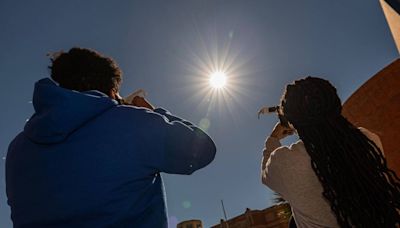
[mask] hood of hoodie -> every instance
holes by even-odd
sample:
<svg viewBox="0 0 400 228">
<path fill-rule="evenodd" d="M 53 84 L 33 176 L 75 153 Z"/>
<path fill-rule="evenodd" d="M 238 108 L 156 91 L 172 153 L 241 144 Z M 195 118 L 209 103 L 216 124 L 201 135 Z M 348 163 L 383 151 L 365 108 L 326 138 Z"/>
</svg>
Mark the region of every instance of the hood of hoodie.
<svg viewBox="0 0 400 228">
<path fill-rule="evenodd" d="M 24 130 L 25 135 L 31 140 L 36 143 L 49 144 L 59 143 L 65 140 L 70 134 L 109 109 L 117 105 L 117 102 L 101 92 L 93 90 L 91 91 L 81 92 L 65 89 L 59 86 L 49 78 L 45 78 L 36 82 L 33 97 L 33 104 L 35 112 L 26 124 Z"/>
</svg>

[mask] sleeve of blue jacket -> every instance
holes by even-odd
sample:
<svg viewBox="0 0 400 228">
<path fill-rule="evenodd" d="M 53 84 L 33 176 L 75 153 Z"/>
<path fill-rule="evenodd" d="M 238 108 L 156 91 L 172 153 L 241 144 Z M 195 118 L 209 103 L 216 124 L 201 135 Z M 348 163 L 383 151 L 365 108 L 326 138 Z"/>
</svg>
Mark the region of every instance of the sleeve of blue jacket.
<svg viewBox="0 0 400 228">
<path fill-rule="evenodd" d="M 158 108 L 153 111 L 162 115 L 165 122 L 162 127 L 164 132 L 164 151 L 161 156 L 164 156 L 160 159 L 156 159 L 158 162 L 157 166 L 160 171 L 163 172 L 175 174 L 190 174 L 197 170 L 202 168 L 209 164 L 214 159 L 216 151 L 215 145 L 211 138 L 203 131 L 191 123 L 178 117 L 172 115 L 162 108 Z"/>
</svg>

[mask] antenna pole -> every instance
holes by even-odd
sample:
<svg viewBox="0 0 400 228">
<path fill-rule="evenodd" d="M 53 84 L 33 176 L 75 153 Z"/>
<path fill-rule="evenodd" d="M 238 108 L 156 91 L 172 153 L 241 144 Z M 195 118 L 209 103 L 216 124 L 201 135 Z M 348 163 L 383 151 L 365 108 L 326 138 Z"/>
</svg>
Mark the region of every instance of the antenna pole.
<svg viewBox="0 0 400 228">
<path fill-rule="evenodd" d="M 227 221 L 227 217 L 224 205 L 223 200 L 221 200 L 222 207 L 225 219 L 225 221 Z"/>
</svg>

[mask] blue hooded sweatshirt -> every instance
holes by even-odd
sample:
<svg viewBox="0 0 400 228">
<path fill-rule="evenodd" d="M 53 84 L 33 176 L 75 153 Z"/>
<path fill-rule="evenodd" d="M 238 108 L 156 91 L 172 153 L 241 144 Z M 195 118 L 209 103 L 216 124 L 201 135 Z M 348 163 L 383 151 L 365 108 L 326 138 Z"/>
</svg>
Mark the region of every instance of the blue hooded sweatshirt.
<svg viewBox="0 0 400 228">
<path fill-rule="evenodd" d="M 85 227 L 89 228 L 112 227 L 167 227 L 167 217 L 163 185 L 160 172 L 176 174 L 189 174 L 209 164 L 214 158 L 216 150 L 214 143 L 207 134 L 190 123 L 172 115 L 162 109 L 151 110 L 121 105 L 99 91 L 78 92 L 59 87 L 52 80 L 45 78 L 36 83 L 33 98 L 35 113 L 26 124 L 24 130 L 10 144 L 6 161 L 6 187 L 9 204 L 11 208 L 11 216 L 15 228 L 32 227 L 44 228 L 51 227 Z"/>
</svg>

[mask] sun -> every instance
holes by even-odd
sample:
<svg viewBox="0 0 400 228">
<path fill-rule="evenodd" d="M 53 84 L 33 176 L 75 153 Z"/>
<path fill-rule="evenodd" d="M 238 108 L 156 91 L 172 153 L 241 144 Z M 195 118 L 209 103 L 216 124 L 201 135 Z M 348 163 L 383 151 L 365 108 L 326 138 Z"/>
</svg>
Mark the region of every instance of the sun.
<svg viewBox="0 0 400 228">
<path fill-rule="evenodd" d="M 217 72 L 213 72 L 210 76 L 209 82 L 212 88 L 219 89 L 223 89 L 226 84 L 226 79 L 227 81 L 226 74 L 224 72 L 218 71 Z"/>
</svg>

